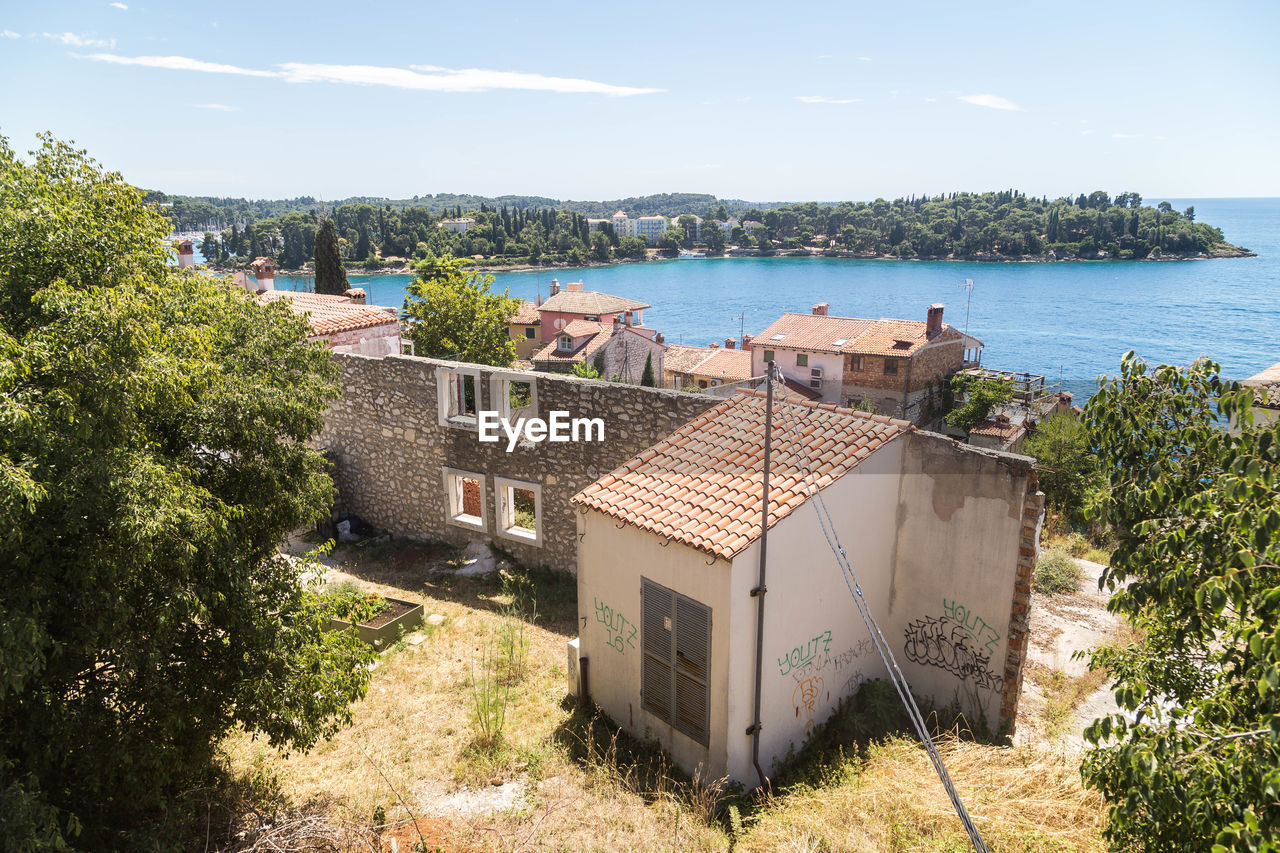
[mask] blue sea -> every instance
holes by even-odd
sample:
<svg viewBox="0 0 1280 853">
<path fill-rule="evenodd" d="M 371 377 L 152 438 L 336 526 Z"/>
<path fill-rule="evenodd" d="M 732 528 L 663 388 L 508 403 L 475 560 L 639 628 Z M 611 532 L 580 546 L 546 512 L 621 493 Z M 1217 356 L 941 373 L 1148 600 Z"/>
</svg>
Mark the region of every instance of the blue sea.
<svg viewBox="0 0 1280 853">
<path fill-rule="evenodd" d="M 1116 372 L 1122 354 L 1131 348 L 1148 361 L 1185 364 L 1204 354 L 1221 363 L 1227 376 L 1243 379 L 1280 360 L 1280 199 L 1169 199 L 1178 210 L 1194 204 L 1198 219 L 1221 227 L 1228 241 L 1256 251 L 1256 258 L 1174 262 L 964 263 L 795 258 L 675 260 L 584 269 L 563 269 L 496 274 L 496 288 L 527 299 L 548 295 L 550 280 L 583 281 L 586 288 L 646 301 L 645 325 L 665 333 L 667 342 L 703 345 L 745 332 L 757 335 L 784 311 L 808 312 L 814 303 L 828 301 L 832 315 L 925 319 L 926 306 L 937 301 L 947 305 L 944 320 L 984 341 L 983 363 L 989 367 L 1042 374 L 1083 400 L 1096 388 L 1097 376 Z M 356 276 L 349 279 L 368 290 L 375 304 L 400 306 L 409 276 Z M 278 277 L 276 287 L 312 289 L 311 279 Z M 973 280 L 972 294 L 963 287 L 967 278 Z"/>
</svg>

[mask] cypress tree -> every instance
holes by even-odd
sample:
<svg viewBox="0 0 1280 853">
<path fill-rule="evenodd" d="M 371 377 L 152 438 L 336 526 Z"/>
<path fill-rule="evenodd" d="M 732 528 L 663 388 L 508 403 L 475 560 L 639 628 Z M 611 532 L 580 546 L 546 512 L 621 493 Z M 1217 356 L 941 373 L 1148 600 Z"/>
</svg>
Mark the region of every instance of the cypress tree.
<svg viewBox="0 0 1280 853">
<path fill-rule="evenodd" d="M 646 362 L 642 374 L 640 385 L 646 387 L 654 387 L 655 381 L 654 370 L 652 360 L 652 353 L 649 353 L 646 358 Z"/>
<path fill-rule="evenodd" d="M 316 234 L 315 247 L 315 292 L 319 294 L 342 295 L 349 287 L 344 266 L 340 255 L 337 231 L 332 219 L 326 218 L 322 222 Z"/>
</svg>

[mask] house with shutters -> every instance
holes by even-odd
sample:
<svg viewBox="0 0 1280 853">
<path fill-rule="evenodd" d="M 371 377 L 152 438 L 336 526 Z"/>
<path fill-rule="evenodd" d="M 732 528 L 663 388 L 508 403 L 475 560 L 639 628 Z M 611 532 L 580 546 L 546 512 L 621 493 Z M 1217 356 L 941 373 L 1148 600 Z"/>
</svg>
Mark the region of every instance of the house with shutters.
<svg viewBox="0 0 1280 853">
<path fill-rule="evenodd" d="M 980 364 L 982 342 L 943 323 L 944 305 L 930 304 L 925 321 L 850 318 L 830 315 L 828 303 L 814 304 L 811 314 L 787 313 L 752 340 L 753 372 L 762 376 L 766 362 L 775 360 L 784 376 L 815 400 L 849 406 L 871 406 L 875 411 L 918 423 L 927 421 L 932 413 L 927 399 L 958 371 Z"/>
<path fill-rule="evenodd" d="M 540 334 L 540 316 L 537 304 L 528 300 L 521 300 L 520 307 L 508 320 L 509 334 L 515 345 L 517 358 L 528 360 L 543 345 Z"/>
<path fill-rule="evenodd" d="M 562 289 L 557 279 L 552 279 L 549 297 L 537 307 L 540 320 L 540 339 L 543 344 L 551 342 L 561 330 L 574 321 L 584 321 L 596 323 L 612 324 L 616 318 L 625 326 L 643 330 L 643 311 L 651 306 L 643 302 L 600 292 L 586 291 L 582 281 L 566 284 Z M 653 330 L 647 330 L 650 337 L 654 336 Z"/>
<path fill-rule="evenodd" d="M 578 674 L 576 687 L 635 736 L 656 738 L 681 768 L 709 779 L 725 775 L 753 787 L 762 781 L 751 756 L 757 738 L 763 775 L 867 681 L 888 674 L 817 521 L 813 496 L 820 493 L 866 597 L 914 693 L 942 704 L 957 702 L 969 718 L 994 730 L 1013 724 L 1020 688 L 1037 528 L 1044 507 L 1029 458 L 969 447 L 902 421 L 801 399 L 790 393 L 774 402 L 767 537 L 761 527 L 766 396 L 751 390 L 728 398 L 576 493 L 580 636 L 570 643 L 570 671 Z M 760 596 L 762 550 L 768 570 Z"/>
<path fill-rule="evenodd" d="M 631 384 L 641 384 L 646 363 L 652 365 L 655 386 L 661 381 L 665 348 L 660 335 L 654 336 L 652 332 L 624 324 L 620 318 L 614 316 L 611 323 L 575 320 L 561 328 L 553 340 L 532 355 L 531 360 L 535 370 L 566 373 L 572 372 L 575 366 L 585 363 L 594 366 L 602 379 L 612 379 Z"/>
</svg>

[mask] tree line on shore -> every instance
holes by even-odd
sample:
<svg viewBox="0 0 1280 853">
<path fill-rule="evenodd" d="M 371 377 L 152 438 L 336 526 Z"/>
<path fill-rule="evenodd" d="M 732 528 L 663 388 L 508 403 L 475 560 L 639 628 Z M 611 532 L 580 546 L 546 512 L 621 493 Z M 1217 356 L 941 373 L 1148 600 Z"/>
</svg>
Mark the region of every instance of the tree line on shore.
<svg viewBox="0 0 1280 853">
<path fill-rule="evenodd" d="M 744 209 L 739 220 L 725 203 L 712 204 L 697 213 L 675 210 L 673 224 L 655 245 L 670 256 L 682 248 L 704 247 L 714 254 L 733 246 L 766 253 L 803 248 L 865 256 L 909 258 L 1097 258 L 1138 259 L 1167 255 L 1211 255 L 1235 250 L 1217 227 L 1197 221 L 1193 206 L 1179 212 L 1168 202 L 1147 206 L 1139 194 L 1125 191 L 1113 197 L 1102 191 L 1049 201 L 1010 190 L 831 204 L 811 202 Z M 482 257 L 488 264 L 577 264 L 646 258 L 645 240 L 616 233 L 609 222 L 592 224 L 584 213 L 566 209 L 481 204 L 477 210 L 458 205 L 437 213 L 426 207 L 397 207 L 358 202 L 327 209 L 320 205 L 257 219 L 237 205 L 223 207 L 218 215 L 251 217 L 205 233 L 200 249 L 208 262 L 220 266 L 244 265 L 259 255 L 271 257 L 284 269 L 302 269 L 314 255 L 316 232 L 325 218 L 334 219 L 343 261 L 370 270 L 432 256 Z M 167 210 L 176 230 L 191 225 L 192 211 L 173 197 Z M 443 220 L 464 217 L 473 220 L 462 233 L 441 226 Z"/>
</svg>

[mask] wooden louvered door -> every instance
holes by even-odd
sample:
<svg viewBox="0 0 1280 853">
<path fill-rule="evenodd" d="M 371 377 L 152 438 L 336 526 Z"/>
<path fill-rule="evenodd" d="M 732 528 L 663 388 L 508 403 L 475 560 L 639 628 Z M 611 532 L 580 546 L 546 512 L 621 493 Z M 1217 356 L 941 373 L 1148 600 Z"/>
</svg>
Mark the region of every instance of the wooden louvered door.
<svg viewBox="0 0 1280 853">
<path fill-rule="evenodd" d="M 709 690 L 711 611 L 707 606 L 646 579 L 642 579 L 642 707 L 699 743 L 707 745 L 709 730 Z"/>
</svg>

